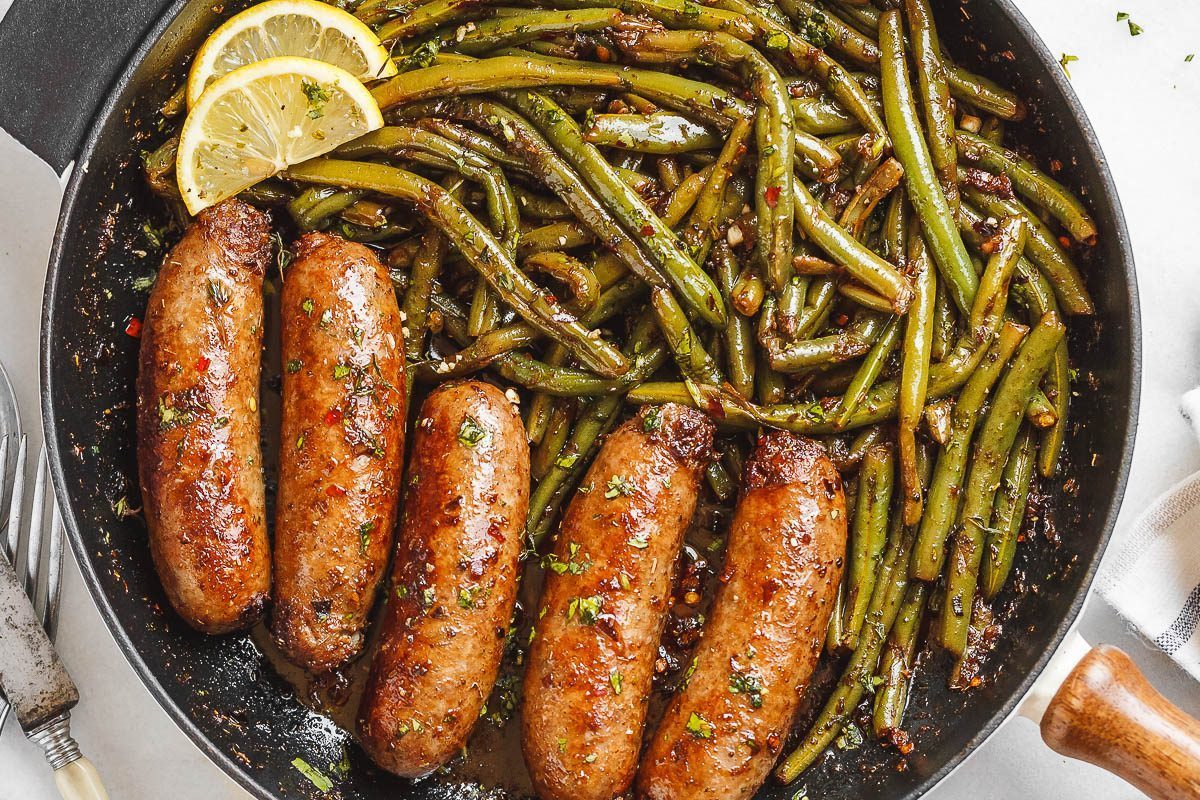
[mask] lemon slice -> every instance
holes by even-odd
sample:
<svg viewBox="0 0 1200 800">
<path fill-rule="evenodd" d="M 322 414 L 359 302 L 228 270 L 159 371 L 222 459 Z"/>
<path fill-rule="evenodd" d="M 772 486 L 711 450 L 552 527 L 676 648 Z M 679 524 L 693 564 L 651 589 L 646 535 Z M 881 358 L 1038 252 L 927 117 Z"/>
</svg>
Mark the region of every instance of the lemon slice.
<svg viewBox="0 0 1200 800">
<path fill-rule="evenodd" d="M 342 68 L 363 81 L 392 76 L 398 71 L 387 50 L 368 26 L 348 12 L 316 0 L 268 0 L 232 17 L 211 34 L 198 51 L 189 74 L 186 93 L 189 107 L 195 104 L 206 87 L 215 79 L 254 62 L 282 56 L 300 56 L 326 62 Z"/>
<path fill-rule="evenodd" d="M 232 196 L 291 165 L 316 157 L 383 125 L 382 113 L 371 94 L 357 78 L 340 68 L 312 59 L 280 56 L 244 66 L 212 82 L 189 113 L 181 131 L 176 164 L 177 181 L 187 209 L 192 214 Z"/>
</svg>

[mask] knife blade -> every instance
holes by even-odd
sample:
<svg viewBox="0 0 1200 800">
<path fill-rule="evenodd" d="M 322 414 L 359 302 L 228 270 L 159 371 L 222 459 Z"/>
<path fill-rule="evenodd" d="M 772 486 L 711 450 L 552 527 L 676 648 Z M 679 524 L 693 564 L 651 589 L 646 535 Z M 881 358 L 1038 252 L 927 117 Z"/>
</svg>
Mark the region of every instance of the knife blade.
<svg viewBox="0 0 1200 800">
<path fill-rule="evenodd" d="M 6 559 L 0 558 L 0 685 L 23 730 L 29 732 L 73 708 L 79 701 L 78 690 L 58 656 L 39 620 L 15 572 Z"/>
</svg>

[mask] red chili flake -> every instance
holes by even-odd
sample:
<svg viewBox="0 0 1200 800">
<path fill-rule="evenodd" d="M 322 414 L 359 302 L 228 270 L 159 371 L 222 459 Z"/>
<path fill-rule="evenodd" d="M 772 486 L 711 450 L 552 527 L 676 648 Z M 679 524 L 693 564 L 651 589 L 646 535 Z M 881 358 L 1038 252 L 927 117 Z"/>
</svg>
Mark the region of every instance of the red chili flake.
<svg viewBox="0 0 1200 800">
<path fill-rule="evenodd" d="M 595 49 L 595 54 L 598 60 L 602 62 L 608 62 L 612 60 L 612 53 L 608 48 L 602 45 L 598 45 Z"/>
<path fill-rule="evenodd" d="M 842 313 L 837 316 L 835 320 L 835 324 L 839 327 L 843 327 L 848 324 L 849 318 L 847 314 Z"/>
<path fill-rule="evenodd" d="M 346 494 L 346 490 L 336 485 L 331 484 L 325 489 L 325 494 L 330 497 L 344 497 Z"/>
<path fill-rule="evenodd" d="M 142 323 L 140 319 L 136 317 L 131 317 L 124 331 L 125 334 L 133 338 L 140 338 L 142 327 Z"/>
<path fill-rule="evenodd" d="M 324 420 L 327 425 L 335 425 L 343 419 L 343 413 L 340 409 L 335 407 L 330 409 L 325 415 Z"/>
<path fill-rule="evenodd" d="M 212 361 L 208 357 L 202 356 L 197 360 L 195 367 L 197 371 L 201 373 L 207 372 L 207 371 Z"/>
<path fill-rule="evenodd" d="M 646 237 L 653 236 L 655 231 L 652 225 L 646 224 L 640 230 L 640 234 Z"/>
<path fill-rule="evenodd" d="M 781 192 L 781 187 L 777 186 L 770 186 L 765 191 L 765 199 L 767 203 L 771 208 L 775 208 L 779 199 Z"/>
<path fill-rule="evenodd" d="M 1064 248 L 1069 248 L 1071 245 L 1071 241 L 1069 237 L 1064 235 L 1059 237 L 1059 241 L 1060 245 Z"/>
</svg>

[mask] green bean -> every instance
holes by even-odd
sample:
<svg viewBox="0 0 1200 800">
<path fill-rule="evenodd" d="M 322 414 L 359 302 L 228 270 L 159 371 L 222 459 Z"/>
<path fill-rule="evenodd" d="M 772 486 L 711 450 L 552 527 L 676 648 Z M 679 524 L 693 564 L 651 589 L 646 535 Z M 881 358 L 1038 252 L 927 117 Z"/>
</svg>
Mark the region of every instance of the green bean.
<svg viewBox="0 0 1200 800">
<path fill-rule="evenodd" d="M 659 71 L 633 68 L 624 64 L 592 64 L 587 65 L 588 72 L 596 79 L 592 82 L 611 87 L 613 80 L 621 90 L 638 94 L 659 105 L 674 109 L 726 131 L 739 119 L 754 118 L 755 114 L 753 107 L 730 92 L 710 84 Z M 514 50 L 500 51 L 521 59 L 535 59 L 544 66 L 566 70 L 567 76 L 582 68 L 577 61 Z M 560 74 L 534 67 L 538 73 L 553 76 Z M 541 85 L 546 81 L 531 77 L 528 84 Z"/>
<path fill-rule="evenodd" d="M 799 179 L 794 184 L 796 191 L 796 222 L 813 242 L 832 257 L 835 262 L 844 268 L 857 280 L 892 301 L 894 313 L 904 314 L 912 300 L 913 293 L 909 281 L 892 266 L 851 236 L 829 216 Z"/>
<path fill-rule="evenodd" d="M 528 172 L 524 161 L 520 158 L 509 154 L 499 142 L 484 134 L 464 127 L 448 120 L 427 116 L 435 110 L 417 106 L 414 110 L 426 116 L 413 121 L 419 126 L 470 149 L 482 156 L 512 171 L 523 174 Z"/>
<path fill-rule="evenodd" d="M 782 373 L 795 373 L 811 367 L 827 364 L 838 364 L 867 354 L 872 346 L 872 340 L 855 331 L 849 330 L 813 339 L 785 342 L 776 338 L 765 343 L 771 368 Z"/>
<path fill-rule="evenodd" d="M 937 283 L 935 269 L 930 261 L 920 232 L 915 230 L 910 233 L 908 241 L 908 269 L 914 276 L 916 299 L 906 318 L 901 372 L 898 417 L 898 437 L 904 518 L 907 525 L 916 525 L 920 520 L 924 502 L 917 478 L 917 447 L 916 434 L 924 407 L 928 388 L 934 328 L 934 321 Z"/>
<path fill-rule="evenodd" d="M 899 744 L 904 715 L 908 702 L 909 690 L 916 665 L 915 661 L 921 624 L 924 617 L 928 591 L 926 584 L 918 582 L 909 585 L 884 649 L 878 672 L 883 681 L 876 690 L 873 711 L 873 732 L 878 739 L 891 739 Z"/>
<path fill-rule="evenodd" d="M 852 651 L 857 647 L 886 547 L 889 523 L 889 510 L 894 483 L 894 450 L 890 444 L 880 444 L 868 450 L 859 471 L 859 488 L 855 513 L 852 521 L 845 596 L 845 615 L 842 635 L 838 645 L 845 651 Z"/>
<path fill-rule="evenodd" d="M 712 171 L 710 167 L 706 167 L 699 171 L 689 176 L 669 195 L 666 206 L 661 215 L 662 222 L 673 229 L 694 206 L 708 181 L 708 177 Z"/>
<path fill-rule="evenodd" d="M 477 98 L 457 98 L 439 105 L 440 110 L 478 125 L 506 141 L 531 172 L 569 208 L 587 230 L 606 245 L 636 274 L 651 285 L 665 285 L 665 280 L 640 246 L 606 209 L 588 186 L 525 119 L 502 105 Z M 565 244 L 555 243 L 543 249 L 567 249 Z M 529 232 L 522 240 L 526 245 L 533 234 Z M 578 228 L 580 223 L 567 223 Z"/>
<path fill-rule="evenodd" d="M 755 375 L 759 402 L 767 406 L 782 402 L 786 394 L 786 383 L 782 374 L 771 367 L 768 354 L 760 350 Z M 750 424 L 741 426 L 753 429 L 757 424 L 753 417 L 746 419 Z M 686 393 L 686 387 L 680 386 Z"/>
<path fill-rule="evenodd" d="M 406 359 L 410 365 L 422 360 L 424 336 L 428 326 L 429 306 L 434 284 L 440 274 L 446 253 L 447 239 L 431 225 L 423 235 L 412 265 L 408 289 L 404 295 L 401 308 L 405 322 L 405 341 Z"/>
<path fill-rule="evenodd" d="M 722 32 L 744 40 L 752 39 L 755 28 L 741 15 L 723 10 L 719 7 L 707 6 L 699 10 L 687 0 L 555 0 L 555 5 L 568 8 L 615 7 L 627 14 L 646 16 L 656 20 L 669 28 Z"/>
<path fill-rule="evenodd" d="M 688 221 L 680 235 L 697 264 L 703 264 L 707 259 L 709 249 L 719 234 L 718 227 L 726 221 L 721 212 L 729 180 L 740 165 L 746 150 L 745 144 L 752 127 L 751 121 L 743 119 L 737 122 L 729 134 L 693 207 Z M 733 302 L 727 296 L 726 302 Z M 736 306 L 740 312 L 742 307 Z"/>
<path fill-rule="evenodd" d="M 964 192 L 967 199 L 988 214 L 999 219 L 1009 216 L 1019 216 L 1025 221 L 1028 232 L 1028 237 L 1025 246 L 1025 254 L 1045 275 L 1052 285 L 1064 312 L 1070 314 L 1090 315 L 1095 313 L 1094 305 L 1076 265 L 1044 223 L 1026 207 L 1015 199 L 1006 199 L 968 188 Z"/>
<path fill-rule="evenodd" d="M 843 162 L 842 157 L 838 152 L 816 136 L 797 129 L 794 134 L 796 155 L 808 163 L 811 168 L 813 177 L 821 183 L 833 183 L 838 180 Z"/>
<path fill-rule="evenodd" d="M 834 425 L 839 428 L 844 428 L 848 425 L 859 405 L 877 380 L 900 337 L 900 317 L 893 316 L 888 319 L 879 335 L 844 394 L 834 417 Z"/>
<path fill-rule="evenodd" d="M 570 219 L 573 215 L 569 207 L 558 199 L 534 193 L 522 187 L 514 186 L 513 190 L 522 216 L 530 219 L 542 221 L 558 221 Z"/>
<path fill-rule="evenodd" d="M 876 43 L 845 23 L 834 14 L 825 12 L 821 7 L 807 0 L 781 0 L 779 6 L 796 22 L 796 29 L 802 32 L 812 31 L 814 35 L 829 39 L 828 47 L 861 66 L 871 66 L 879 62 L 879 49 Z"/>
<path fill-rule="evenodd" d="M 401 198 L 421 209 L 490 284 L 492 288 L 530 324 L 552 337 L 561 340 L 588 367 L 605 376 L 618 376 L 629 369 L 628 363 L 616 348 L 604 340 L 591 336 L 589 330 L 544 293 L 522 273 L 490 232 L 451 196 L 437 185 L 412 173 L 383 165 L 327 159 L 312 161 L 290 168 L 287 177 L 305 182 L 367 190 Z"/>
<path fill-rule="evenodd" d="M 588 372 L 560 366 L 554 366 L 534 359 L 521 353 L 510 353 L 495 362 L 497 370 L 501 376 L 528 389 L 560 397 L 593 397 L 620 393 L 645 380 L 666 362 L 669 354 L 666 348 L 656 344 L 637 356 L 628 372 L 616 379 L 600 378 Z"/>
<path fill-rule="evenodd" d="M 725 327 L 725 348 L 730 384 L 747 400 L 754 398 L 755 360 L 754 339 L 749 318 L 737 313 L 731 313 Z M 738 268 L 736 258 L 726 243 L 720 241 L 713 250 L 713 259 L 717 280 L 726 302 L 730 303 Z"/>
<path fill-rule="evenodd" d="M 1025 246 L 1027 228 L 1021 217 L 1007 217 L 1001 222 L 996 235 L 989 243 L 993 250 L 980 282 L 968 320 L 968 330 L 977 337 L 989 330 L 994 330 L 1004 314 L 1009 294 L 1009 284 Z"/>
<path fill-rule="evenodd" d="M 869 178 L 859 186 L 854 196 L 843 212 L 838 222 L 842 227 L 847 229 L 854 238 L 861 240 L 864 228 L 868 219 L 880 202 L 891 194 L 900 183 L 904 175 L 904 170 L 899 161 L 893 158 L 889 158 L 873 171 Z"/>
<path fill-rule="evenodd" d="M 479 5 L 471 0 L 429 0 L 418 5 L 410 11 L 383 24 L 376 32 L 381 42 L 390 43 L 415 37 L 434 30 L 456 18 L 467 16 L 479 16 Z"/>
<path fill-rule="evenodd" d="M 988 350 L 988 358 L 972 375 L 959 395 L 953 410 L 951 439 L 937 460 L 922 519 L 910 571 L 914 578 L 932 582 L 939 576 L 945 556 L 945 544 L 957 516 L 960 494 L 970 452 L 970 445 L 982 410 L 989 393 L 1028 329 L 1014 323 L 1007 323 Z"/>
<path fill-rule="evenodd" d="M 764 277 L 771 288 L 779 292 L 791 276 L 794 207 L 792 167 L 794 152 L 793 120 L 787 87 L 771 63 L 752 46 L 727 34 L 692 31 L 649 32 L 639 35 L 624 51 L 638 58 L 679 62 L 705 56 L 720 65 L 740 70 L 743 79 L 760 101 L 756 129 L 756 143 L 759 160 L 755 174 L 755 203 L 758 219 L 758 251 L 764 264 Z"/>
<path fill-rule="evenodd" d="M 846 595 L 846 584 L 843 579 L 838 585 L 828 626 L 825 634 L 824 647 L 830 655 L 836 657 L 842 653 L 842 642 L 845 637 Z M 847 495 L 847 506 L 851 504 L 851 498 Z M 855 501 L 860 496 L 857 492 L 854 497 Z"/>
<path fill-rule="evenodd" d="M 722 502 L 728 501 L 737 493 L 736 485 L 725 468 L 718 461 L 711 461 L 705 468 L 705 478 L 714 495 Z"/>
<path fill-rule="evenodd" d="M 926 238 L 926 243 L 956 305 L 963 314 L 969 313 L 977 287 L 977 278 L 966 249 L 955 225 L 955 219 L 939 183 L 928 148 L 924 140 L 910 83 L 898 10 L 881 15 L 880 37 L 883 56 L 881 67 L 885 117 L 892 133 L 896 156 L 904 167 L 908 195 L 921 222 Z"/>
<path fill-rule="evenodd" d="M 952 95 L 956 98 L 1003 119 L 1015 121 L 1019 121 L 1025 118 L 1027 111 L 1025 104 L 1013 93 L 1004 89 L 988 79 L 970 72 L 946 60 L 946 75 Z"/>
<path fill-rule="evenodd" d="M 943 282 L 938 281 L 935 300 L 934 323 L 934 335 L 931 354 L 933 360 L 938 361 L 943 360 L 952 347 L 954 342 L 958 335 L 955 309 Z"/>
<path fill-rule="evenodd" d="M 539 272 L 549 275 L 567 286 L 571 292 L 572 300 L 568 305 L 571 310 L 577 312 L 587 311 L 595 307 L 600 297 L 600 286 L 593 272 L 577 259 L 560 252 L 546 251 L 528 256 L 522 263 L 528 272 Z"/>
<path fill-rule="evenodd" d="M 530 120 L 605 201 L 607 209 L 630 230 L 640 232 L 642 244 L 678 291 L 686 305 L 709 324 L 724 325 L 725 310 L 718 291 L 712 281 L 683 250 L 675 234 L 645 203 L 616 176 L 612 168 L 596 148 L 583 140 L 578 125 L 554 103 L 544 96 L 529 92 L 512 92 L 506 94 L 514 106 Z"/>
<path fill-rule="evenodd" d="M 834 100 L 826 95 L 815 97 L 800 97 L 791 99 L 791 106 L 796 129 L 812 136 L 827 136 L 855 132 L 855 142 L 862 138 L 862 128 L 858 121 Z"/>
<path fill-rule="evenodd" d="M 333 186 L 318 186 L 305 189 L 288 203 L 288 210 L 299 228 L 306 231 L 319 229 L 332 217 L 347 209 L 361 198 L 366 192 L 354 190 L 343 190 Z"/>
<path fill-rule="evenodd" d="M 861 463 L 869 449 L 882 441 L 885 435 L 885 430 L 883 426 L 876 425 L 865 428 L 856 435 L 849 445 L 845 455 L 841 460 L 836 462 L 839 471 L 846 472 L 856 467 Z"/>
<path fill-rule="evenodd" d="M 672 154 L 712 149 L 720 145 L 722 139 L 718 133 L 683 116 L 674 113 L 659 112 L 651 114 L 598 114 L 589 119 L 591 123 L 584 135 L 585 140 L 594 145 L 612 147 L 653 154 Z"/>
<path fill-rule="evenodd" d="M 1003 586 L 1011 570 L 1024 517 L 1030 485 L 1035 468 L 1036 454 L 1036 442 L 1032 431 L 1025 427 L 1017 438 L 1008 457 L 999 491 L 996 496 L 991 529 L 988 534 L 980 578 L 984 599 L 992 600 Z"/>
<path fill-rule="evenodd" d="M 572 34 L 618 26 L 626 17 L 616 8 L 582 8 L 573 10 L 536 10 L 474 22 L 439 32 L 434 37 L 442 48 L 478 57 L 498 48 L 515 46 L 560 33 Z"/>
<path fill-rule="evenodd" d="M 797 34 L 782 20 L 775 19 L 761 7 L 744 0 L 715 0 L 715 6 L 741 15 L 757 28 L 758 38 L 766 49 L 773 50 L 785 48 L 797 69 L 815 74 L 822 82 L 830 95 L 873 137 L 872 152 L 881 154 L 888 146 L 888 132 L 876 108 L 853 75 L 835 61 L 822 49 Z"/>
<path fill-rule="evenodd" d="M 959 201 L 958 172 L 954 109 L 936 28 L 928 0 L 905 0 L 904 4 L 911 40 L 918 82 L 923 102 L 925 127 L 932 162 L 951 212 L 956 212 Z"/>
<path fill-rule="evenodd" d="M 1011 365 L 998 387 L 972 453 L 972 463 L 962 502 L 961 520 L 947 566 L 947 596 L 943 605 L 939 635 L 942 646 L 956 656 L 961 656 L 965 650 L 971 611 L 977 587 L 985 540 L 990 524 L 996 489 L 1031 396 L 1065 332 L 1057 314 L 1047 314 L 1035 327 L 1014 357 Z"/>
<path fill-rule="evenodd" d="M 724 382 L 716 362 L 708 352 L 690 324 L 683 309 L 668 290 L 654 287 L 651 291 L 651 301 L 660 329 L 670 348 L 683 374 L 699 384 L 717 387 Z"/>
<path fill-rule="evenodd" d="M 992 116 L 987 118 L 982 124 L 978 133 L 981 137 L 998 145 L 1002 145 L 1005 137 L 1005 131 L 1004 122 L 997 117 Z"/>
<path fill-rule="evenodd" d="M 539 481 L 549 473 L 567 440 L 571 427 L 571 416 L 562 404 L 557 404 L 553 408 L 546 430 L 537 446 L 532 450 L 530 462 L 532 479 Z"/>
<path fill-rule="evenodd" d="M 1089 245 L 1095 245 L 1097 238 L 1097 230 L 1094 222 L 1084 206 L 1069 190 L 1017 154 L 1003 148 L 982 137 L 959 130 L 956 138 L 961 160 L 981 165 L 989 170 L 1007 175 L 1018 192 L 1054 216 L 1077 241 Z"/>
</svg>

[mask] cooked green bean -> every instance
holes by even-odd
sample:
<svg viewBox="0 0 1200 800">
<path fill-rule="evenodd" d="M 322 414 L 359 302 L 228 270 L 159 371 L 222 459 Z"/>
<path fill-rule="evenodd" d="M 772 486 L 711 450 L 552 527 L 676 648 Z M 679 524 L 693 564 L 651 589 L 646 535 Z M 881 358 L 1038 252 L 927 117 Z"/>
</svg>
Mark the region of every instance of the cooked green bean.
<svg viewBox="0 0 1200 800">
<path fill-rule="evenodd" d="M 441 48 L 476 56 L 482 55 L 498 48 L 516 46 L 557 34 L 593 31 L 616 26 L 626 17 L 617 8 L 582 8 L 564 11 L 554 10 L 533 10 L 523 13 L 472 22 L 440 32 L 434 36 Z"/>
<path fill-rule="evenodd" d="M 289 212 L 299 228 L 306 231 L 319 229 L 331 218 L 348 208 L 364 196 L 365 192 L 356 190 L 345 190 L 332 186 L 315 186 L 304 190 L 289 202 L 287 206 Z"/>
<path fill-rule="evenodd" d="M 549 473 L 567 440 L 571 429 L 571 417 L 563 404 L 555 404 L 552 410 L 544 433 L 536 447 L 532 448 L 530 463 L 532 479 L 540 481 Z"/>
<path fill-rule="evenodd" d="M 978 583 L 980 565 L 993 510 L 995 493 L 1029 401 L 1065 332 L 1057 314 L 1047 314 L 1033 329 L 1014 357 L 1012 363 L 998 387 L 972 452 L 971 469 L 965 484 L 959 527 L 948 559 L 946 599 L 943 605 L 939 635 L 942 646 L 957 657 L 965 652 L 970 618 Z"/>
<path fill-rule="evenodd" d="M 993 250 L 980 282 L 968 319 L 968 330 L 977 337 L 996 328 L 1005 311 L 1009 293 L 1009 284 L 1025 246 L 1027 228 L 1021 217 L 1006 217 L 1000 224 L 996 235 L 988 244 Z"/>
<path fill-rule="evenodd" d="M 522 273 L 489 231 L 450 195 L 436 184 L 410 172 L 382 165 L 322 158 L 292 167 L 286 173 L 288 177 L 308 183 L 365 189 L 401 198 L 421 208 L 455 246 L 488 281 L 492 288 L 528 322 L 548 335 L 562 340 L 582 362 L 603 375 L 618 376 L 628 370 L 628 362 L 610 343 L 595 337 L 560 305 L 550 301 L 540 289 Z"/>
<path fill-rule="evenodd" d="M 587 266 L 577 259 L 562 252 L 545 251 L 528 256 L 522 263 L 528 272 L 539 272 L 549 275 L 567 286 L 571 292 L 572 300 L 567 306 L 572 310 L 578 312 L 588 311 L 595 307 L 600 297 L 600 287 L 595 275 Z"/>
<path fill-rule="evenodd" d="M 834 419 L 835 427 L 846 428 L 858 407 L 877 380 L 900 337 L 900 317 L 892 316 L 887 321 L 840 401 Z"/>
<path fill-rule="evenodd" d="M 926 604 L 928 591 L 927 585 L 920 581 L 909 585 L 884 649 L 878 671 L 882 682 L 876 690 L 872 718 L 874 735 L 882 740 L 890 739 L 899 744 L 904 715 L 908 702 L 909 690 L 914 672 L 918 641 Z"/>
<path fill-rule="evenodd" d="M 1077 241 L 1090 245 L 1095 244 L 1097 237 L 1097 229 L 1090 215 L 1079 200 L 1061 184 L 1015 153 L 997 145 L 986 139 L 960 130 L 956 136 L 961 159 L 969 163 L 981 165 L 989 170 L 1007 175 L 1018 192 L 1054 216 Z"/>
<path fill-rule="evenodd" d="M 927 394 L 934 335 L 937 280 L 935 268 L 930 261 L 920 231 L 913 229 L 908 236 L 908 270 L 914 277 L 916 296 L 905 322 L 898 411 L 898 441 L 900 457 L 900 469 L 905 525 L 917 525 L 925 506 L 917 477 L 917 433 Z"/>
<path fill-rule="evenodd" d="M 887 541 L 889 524 L 889 511 L 894 483 L 894 450 L 890 444 L 882 444 L 868 449 L 860 469 L 857 499 L 850 537 L 842 629 L 838 646 L 850 653 L 857 647 L 880 569 Z"/>
<path fill-rule="evenodd" d="M 740 313 L 731 313 L 725 327 L 725 352 L 730 383 L 743 397 L 750 401 L 754 396 L 755 366 L 756 356 L 751 321 Z M 738 270 L 736 259 L 726 243 L 717 243 L 712 254 L 718 283 L 727 302 L 732 303 L 731 297 Z"/>
<path fill-rule="evenodd" d="M 639 196 L 623 183 L 599 151 L 584 140 L 576 122 L 545 96 L 530 92 L 510 92 L 505 95 L 515 107 L 525 115 L 557 149 L 562 157 L 576 169 L 606 203 L 608 210 L 630 230 L 640 232 L 642 244 L 677 290 L 688 307 L 708 323 L 719 326 L 725 322 L 725 309 L 718 290 L 711 280 L 684 251 L 676 235 L 645 203 Z"/>
<path fill-rule="evenodd" d="M 867 220 L 881 201 L 887 198 L 903 179 L 904 170 L 899 161 L 893 158 L 889 158 L 873 171 L 869 178 L 860 185 L 851 201 L 846 207 L 838 221 L 841 226 L 847 229 L 855 239 L 861 239 Z"/>
<path fill-rule="evenodd" d="M 382 25 L 377 32 L 379 40 L 386 43 L 413 37 L 431 31 L 453 19 L 474 11 L 477 16 L 480 7 L 475 0 L 428 0 L 398 17 Z"/>
<path fill-rule="evenodd" d="M 741 15 L 724 11 L 718 7 L 706 6 L 701 12 L 687 0 L 555 0 L 556 5 L 569 8 L 614 7 L 627 14 L 634 14 L 649 17 L 671 28 L 722 32 L 744 40 L 752 39 L 755 28 Z"/>
<path fill-rule="evenodd" d="M 697 264 L 703 264 L 707 259 L 709 249 L 719 233 L 718 227 L 726 222 L 721 213 L 730 178 L 739 167 L 746 150 L 745 144 L 752 127 L 751 120 L 738 120 L 728 135 L 706 182 L 692 209 L 689 219 L 681 234 L 682 239 Z M 735 304 L 740 312 L 743 307 Z M 732 302 L 727 296 L 726 301 Z"/>
<path fill-rule="evenodd" d="M 665 112 L 658 112 L 651 114 L 598 114 L 590 119 L 591 124 L 585 131 L 585 140 L 597 146 L 613 147 L 651 154 L 673 154 L 712 149 L 720 145 L 722 138 L 718 133 L 681 115 Z"/>
<path fill-rule="evenodd" d="M 896 156 L 903 165 L 908 194 L 925 233 L 927 245 L 951 296 L 962 314 L 968 314 L 973 303 L 978 281 L 965 246 L 955 225 L 955 219 L 940 185 L 928 147 L 924 139 L 909 78 L 899 12 L 890 10 L 881 15 L 880 44 L 883 55 L 881 69 L 885 117 L 892 133 Z"/>
<path fill-rule="evenodd" d="M 910 569 L 912 576 L 927 581 L 936 580 L 945 560 L 945 545 L 956 519 L 972 439 L 986 400 L 993 386 L 1028 329 L 1023 326 L 1008 322 L 989 349 L 988 357 L 972 375 L 959 395 L 953 410 L 951 439 L 937 460 L 928 494 Z"/>
<path fill-rule="evenodd" d="M 940 45 L 928 0 L 905 0 L 904 4 L 921 96 L 930 155 L 951 212 L 956 212 L 959 201 L 957 151 L 955 140 L 955 116 Z"/>
<path fill-rule="evenodd" d="M 1017 438 L 1009 455 L 995 503 L 980 575 L 981 589 L 986 600 L 992 600 L 1003 586 L 1011 570 L 1024 517 L 1030 485 L 1036 464 L 1036 441 L 1031 429 L 1025 427 Z"/>
</svg>

